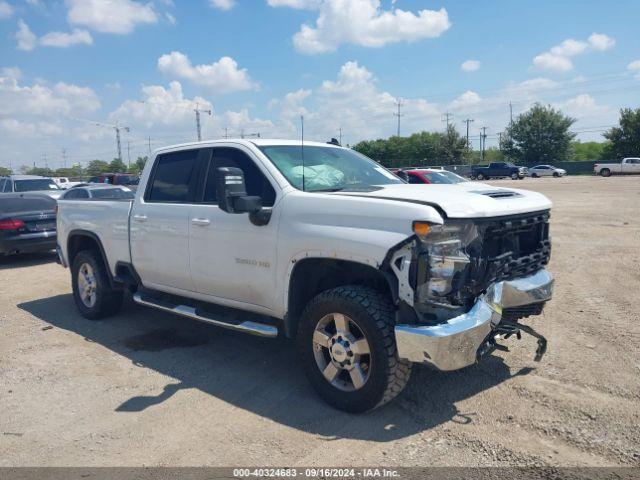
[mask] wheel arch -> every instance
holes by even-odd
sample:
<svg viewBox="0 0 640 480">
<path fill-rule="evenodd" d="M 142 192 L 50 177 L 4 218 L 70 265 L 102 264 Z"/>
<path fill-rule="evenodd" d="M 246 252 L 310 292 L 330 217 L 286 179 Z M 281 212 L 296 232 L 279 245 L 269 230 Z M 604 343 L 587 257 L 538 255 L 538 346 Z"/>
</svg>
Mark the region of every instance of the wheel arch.
<svg viewBox="0 0 640 480">
<path fill-rule="evenodd" d="M 115 282 L 109 266 L 106 254 L 102 242 L 98 236 L 93 232 L 85 230 L 73 230 L 68 234 L 67 241 L 67 261 L 71 269 L 75 258 L 80 251 L 87 250 L 91 250 L 98 253 L 105 267 L 111 288 L 119 287 L 118 283 Z"/>
<path fill-rule="evenodd" d="M 295 262 L 289 274 L 285 300 L 286 312 L 283 322 L 285 335 L 290 338 L 295 337 L 300 316 L 308 302 L 321 292 L 338 287 L 348 285 L 361 285 L 370 287 L 390 297 L 394 305 L 397 300 L 397 281 L 394 276 L 381 269 L 359 260 L 321 257 L 306 257 Z"/>
</svg>

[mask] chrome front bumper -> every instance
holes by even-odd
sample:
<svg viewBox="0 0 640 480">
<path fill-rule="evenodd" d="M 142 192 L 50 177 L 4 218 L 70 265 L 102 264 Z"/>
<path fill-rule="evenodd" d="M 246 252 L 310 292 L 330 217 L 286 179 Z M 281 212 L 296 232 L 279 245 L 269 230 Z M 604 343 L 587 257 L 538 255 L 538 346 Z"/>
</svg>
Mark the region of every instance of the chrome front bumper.
<svg viewBox="0 0 640 480">
<path fill-rule="evenodd" d="M 429 364 L 440 370 L 446 371 L 460 369 L 475 363 L 479 349 L 491 332 L 501 321 L 503 309 L 523 306 L 548 301 L 552 296 L 554 278 L 548 271 L 543 269 L 530 276 L 493 284 L 476 302 L 469 312 L 453 318 L 442 324 L 432 326 L 396 325 L 395 334 L 399 357 L 412 362 Z"/>
</svg>

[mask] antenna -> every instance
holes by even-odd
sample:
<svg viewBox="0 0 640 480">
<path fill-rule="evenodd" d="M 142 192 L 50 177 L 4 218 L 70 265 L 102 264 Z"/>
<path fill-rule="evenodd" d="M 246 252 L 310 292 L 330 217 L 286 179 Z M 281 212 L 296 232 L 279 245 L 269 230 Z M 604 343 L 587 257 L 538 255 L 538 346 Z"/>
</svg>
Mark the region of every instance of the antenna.
<svg viewBox="0 0 640 480">
<path fill-rule="evenodd" d="M 302 172 L 302 181 L 303 191 L 305 191 L 305 173 L 304 152 L 304 116 L 302 115 L 300 116 L 301 124 L 301 150 Z"/>
</svg>

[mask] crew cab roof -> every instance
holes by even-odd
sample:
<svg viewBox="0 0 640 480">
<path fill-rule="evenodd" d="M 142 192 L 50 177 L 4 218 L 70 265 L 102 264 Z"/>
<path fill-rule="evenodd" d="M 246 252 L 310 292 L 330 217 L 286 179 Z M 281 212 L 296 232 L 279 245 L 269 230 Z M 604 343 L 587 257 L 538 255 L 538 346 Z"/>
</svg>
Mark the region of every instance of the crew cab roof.
<svg viewBox="0 0 640 480">
<path fill-rule="evenodd" d="M 301 146 L 301 140 L 299 139 L 294 140 L 286 139 L 253 139 L 232 138 L 228 139 L 209 140 L 198 142 L 193 142 L 166 146 L 155 150 L 156 154 L 169 150 L 214 146 L 218 144 L 236 143 L 248 146 L 254 145 L 259 147 L 281 145 Z M 331 148 L 342 148 L 342 147 L 324 142 L 309 141 L 305 140 L 304 143 L 305 146 L 319 146 Z"/>
</svg>

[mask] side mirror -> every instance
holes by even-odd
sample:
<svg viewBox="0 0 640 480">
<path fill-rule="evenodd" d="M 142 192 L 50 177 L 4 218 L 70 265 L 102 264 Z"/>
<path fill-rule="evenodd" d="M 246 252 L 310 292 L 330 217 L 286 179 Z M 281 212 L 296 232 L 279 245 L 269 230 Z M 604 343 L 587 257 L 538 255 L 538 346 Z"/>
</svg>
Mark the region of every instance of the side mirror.
<svg viewBox="0 0 640 480">
<path fill-rule="evenodd" d="M 219 167 L 216 172 L 216 191 L 219 207 L 224 211 L 228 213 L 238 214 L 243 213 L 256 213 L 262 209 L 262 202 L 260 197 L 247 195 L 243 171 L 241 169 L 232 167 Z"/>
</svg>

